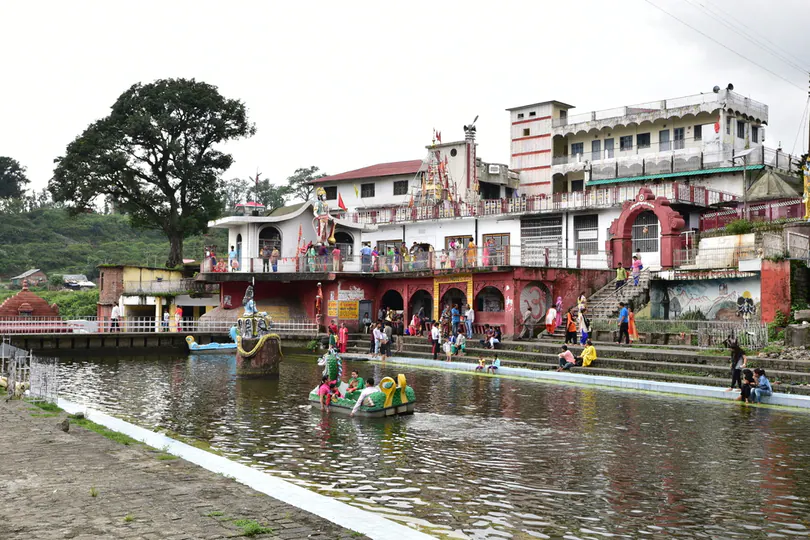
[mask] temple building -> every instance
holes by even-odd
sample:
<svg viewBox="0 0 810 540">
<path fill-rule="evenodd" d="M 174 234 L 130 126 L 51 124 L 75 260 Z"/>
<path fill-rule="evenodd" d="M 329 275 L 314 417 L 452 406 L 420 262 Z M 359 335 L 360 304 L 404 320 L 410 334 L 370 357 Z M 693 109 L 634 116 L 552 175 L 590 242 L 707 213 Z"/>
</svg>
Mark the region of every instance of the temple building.
<svg viewBox="0 0 810 540">
<path fill-rule="evenodd" d="M 59 318 L 59 307 L 55 304 L 49 305 L 45 300 L 35 293 L 30 291 L 28 282 L 24 279 L 22 282 L 22 290 L 16 294 L 8 298 L 0 304 L 0 319 L 7 319 L 16 320 L 28 318 L 47 319 L 51 318 L 55 319 Z"/>
<path fill-rule="evenodd" d="M 220 285 L 220 309 L 236 309 L 248 284 L 255 281 L 256 304 L 278 318 L 314 317 L 316 283 L 323 283 L 327 319 L 339 318 L 355 328 L 366 312 L 372 319 L 382 304 L 404 313 L 406 319 L 421 309 L 436 318 L 446 303 L 471 304 L 476 311 L 476 324 L 498 324 L 507 335 L 515 332 L 527 308 L 539 322 L 558 296 L 567 310 L 579 294 L 594 295 L 614 278 L 617 265 L 630 266 L 634 253 L 640 256 L 646 272 L 642 285 L 629 298 L 641 305 L 654 304 L 662 280 L 686 279 L 684 272 L 700 272 L 713 294 L 725 308 L 745 297 L 758 304 L 761 288 L 752 284 L 772 269 L 767 265 L 740 267 L 739 242 L 749 242 L 754 256 L 757 238 L 738 240 L 733 254 L 722 241 L 699 236 L 711 226 L 708 215 L 722 228 L 729 220 L 715 216 L 786 218 L 798 217 L 798 162 L 794 157 L 765 145 L 769 107 L 728 89 L 581 114 L 571 114 L 572 106 L 556 100 L 510 108 L 511 164 L 489 163 L 478 156 L 474 124 L 465 126 L 463 140 L 444 143 L 436 133 L 423 158 L 372 165 L 315 180 L 317 200 L 275 210 L 267 214 L 243 212 L 211 222 L 210 227 L 227 228 L 236 257 L 218 266 L 212 257 L 205 261 L 196 280 Z M 600 299 L 613 307 L 619 297 L 602 291 Z M 753 207 L 746 198 L 754 185 L 757 204 Z M 275 265 L 266 260 L 275 247 L 279 255 Z M 707 282 L 722 278 L 744 284 Z M 363 258 L 364 245 L 375 252 Z"/>
</svg>

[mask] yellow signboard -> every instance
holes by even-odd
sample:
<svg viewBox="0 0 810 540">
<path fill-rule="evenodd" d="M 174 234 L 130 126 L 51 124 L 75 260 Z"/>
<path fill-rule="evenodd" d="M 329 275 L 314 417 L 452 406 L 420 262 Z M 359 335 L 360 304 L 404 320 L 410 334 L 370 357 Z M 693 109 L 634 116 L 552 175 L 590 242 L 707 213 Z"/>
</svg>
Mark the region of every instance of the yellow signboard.
<svg viewBox="0 0 810 540">
<path fill-rule="evenodd" d="M 340 319 L 353 320 L 357 320 L 359 317 L 359 301 L 340 301 Z M 328 304 L 328 317 L 338 317 L 337 301 L 331 300 Z"/>
</svg>

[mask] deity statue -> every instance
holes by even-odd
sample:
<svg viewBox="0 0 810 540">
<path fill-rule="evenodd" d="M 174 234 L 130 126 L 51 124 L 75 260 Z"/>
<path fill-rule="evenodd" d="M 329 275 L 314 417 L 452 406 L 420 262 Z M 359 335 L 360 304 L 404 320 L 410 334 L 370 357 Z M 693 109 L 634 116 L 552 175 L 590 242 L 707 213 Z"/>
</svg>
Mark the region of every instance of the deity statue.
<svg viewBox="0 0 810 540">
<path fill-rule="evenodd" d="M 253 286 L 248 284 L 243 300 L 243 304 L 245 309 L 244 315 L 252 315 L 257 313 L 254 297 Z"/>
<path fill-rule="evenodd" d="M 322 285 L 319 281 L 317 284 L 317 292 L 315 300 L 315 315 L 317 324 L 320 326 L 322 319 L 323 319 L 322 308 L 323 295 L 322 290 Z"/>
<path fill-rule="evenodd" d="M 324 188 L 320 187 L 316 191 L 317 201 L 313 208 L 314 217 L 313 220 L 313 227 L 318 238 L 318 243 L 323 245 L 330 244 L 335 244 L 334 232 L 335 226 L 334 220 L 329 214 L 329 209 Z M 331 230 L 329 223 L 332 219 L 332 225 Z"/>
</svg>

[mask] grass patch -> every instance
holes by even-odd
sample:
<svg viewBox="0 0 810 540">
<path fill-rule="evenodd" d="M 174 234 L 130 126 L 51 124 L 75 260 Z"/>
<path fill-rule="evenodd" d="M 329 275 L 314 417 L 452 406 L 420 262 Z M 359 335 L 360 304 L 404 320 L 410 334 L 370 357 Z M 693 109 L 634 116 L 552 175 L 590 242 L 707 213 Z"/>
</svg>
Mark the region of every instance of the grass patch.
<svg viewBox="0 0 810 540">
<path fill-rule="evenodd" d="M 91 487 L 89 491 L 90 496 L 94 498 L 97 497 L 99 492 L 97 488 L 93 487 Z"/>
<path fill-rule="evenodd" d="M 123 519 L 124 522 L 128 523 L 134 521 L 135 517 L 131 514 L 127 514 Z"/>
<path fill-rule="evenodd" d="M 165 461 L 178 459 L 177 456 L 171 455 L 172 454 L 167 454 L 163 453 L 165 454 L 159 454 L 157 457 L 158 460 Z"/>
<path fill-rule="evenodd" d="M 255 536 L 261 534 L 273 534 L 273 529 L 263 526 L 254 520 L 240 519 L 233 522 L 238 527 L 242 529 L 242 536 Z"/>
<path fill-rule="evenodd" d="M 53 412 L 54 413 L 47 412 L 43 412 L 45 413 L 31 413 L 29 414 L 33 417 L 38 417 L 42 418 L 55 417 L 59 416 L 59 413 Z"/>
<path fill-rule="evenodd" d="M 351 531 L 350 535 L 353 537 L 360 537 L 364 536 L 364 534 L 357 531 Z"/>
<path fill-rule="evenodd" d="M 76 418 L 72 415 L 70 416 L 72 423 L 99 434 L 113 441 L 127 446 L 140 443 L 138 441 L 124 434 L 112 430 L 88 420 L 85 418 Z"/>
<path fill-rule="evenodd" d="M 55 404 L 50 402 L 43 401 L 37 400 L 32 400 L 27 402 L 35 406 L 40 409 L 47 412 L 58 413 L 63 412 L 63 410 Z"/>
<path fill-rule="evenodd" d="M 224 512 L 220 511 L 212 511 L 207 514 L 206 513 L 206 517 L 219 517 L 224 516 Z"/>
</svg>

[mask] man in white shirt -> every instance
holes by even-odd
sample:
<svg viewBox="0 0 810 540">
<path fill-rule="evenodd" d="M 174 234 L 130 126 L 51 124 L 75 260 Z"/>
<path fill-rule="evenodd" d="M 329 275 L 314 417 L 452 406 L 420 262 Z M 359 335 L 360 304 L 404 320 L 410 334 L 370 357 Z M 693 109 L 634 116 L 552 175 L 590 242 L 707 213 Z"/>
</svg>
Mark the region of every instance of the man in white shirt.
<svg viewBox="0 0 810 540">
<path fill-rule="evenodd" d="M 374 356 L 379 355 L 381 346 L 381 342 L 383 338 L 384 334 L 380 327 L 379 322 L 375 327 L 373 331 L 373 335 L 375 342 L 374 352 Z"/>
<path fill-rule="evenodd" d="M 364 402 L 368 397 L 369 404 L 366 406 L 374 406 L 374 404 L 369 397 L 371 395 L 377 392 L 381 391 L 379 387 L 374 385 L 374 380 L 370 378 L 366 380 L 366 386 L 361 392 L 350 414 L 351 417 L 356 413 Z"/>
<path fill-rule="evenodd" d="M 119 331 L 120 329 L 119 327 L 120 309 L 118 305 L 114 305 L 111 312 L 110 318 L 111 320 L 110 331 Z"/>
<path fill-rule="evenodd" d="M 465 318 L 465 322 L 467 333 L 466 331 L 466 336 L 469 340 L 474 336 L 472 331 L 474 319 L 475 317 L 473 308 L 468 304 L 467 309 L 464 314 Z"/>
<path fill-rule="evenodd" d="M 431 323 L 431 335 L 432 345 L 433 359 L 437 361 L 438 353 L 440 348 L 439 343 L 441 335 L 439 326 L 434 319 Z"/>
</svg>

